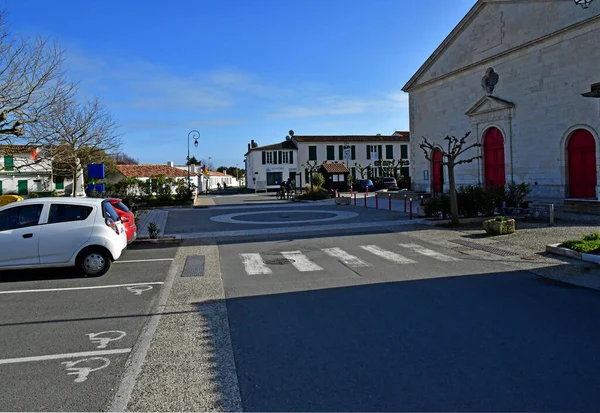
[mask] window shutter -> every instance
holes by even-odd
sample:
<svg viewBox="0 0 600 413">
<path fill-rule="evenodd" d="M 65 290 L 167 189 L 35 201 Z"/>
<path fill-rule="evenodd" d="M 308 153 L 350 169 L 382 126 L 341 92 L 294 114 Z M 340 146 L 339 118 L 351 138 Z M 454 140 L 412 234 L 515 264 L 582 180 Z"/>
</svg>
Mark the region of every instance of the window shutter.
<svg viewBox="0 0 600 413">
<path fill-rule="evenodd" d="M 308 169 L 303 170 L 305 171 L 305 183 L 308 184 L 309 182 L 309 174 Z"/>
<path fill-rule="evenodd" d="M 0 195 L 2 195 L 3 194 L 2 181 L 0 181 Z"/>
<path fill-rule="evenodd" d="M 386 159 L 393 159 L 393 145 L 386 145 Z"/>
<path fill-rule="evenodd" d="M 339 150 L 338 152 L 339 156 L 339 160 L 343 160 L 344 158 L 344 147 L 341 145 L 338 146 Z"/>
<path fill-rule="evenodd" d="M 317 153 L 316 146 L 309 146 L 309 160 L 312 161 L 316 161 L 317 159 Z"/>
<path fill-rule="evenodd" d="M 14 159 L 12 155 L 8 155 L 4 156 L 4 167 L 5 171 L 13 171 L 14 167 Z"/>
<path fill-rule="evenodd" d="M 408 145 L 401 145 L 401 159 L 408 159 Z"/>
<path fill-rule="evenodd" d="M 382 149 L 382 145 L 378 145 L 378 159 L 381 160 L 383 159 Z"/>
<path fill-rule="evenodd" d="M 355 145 L 352 145 L 351 148 L 351 160 L 355 160 L 356 158 L 356 154 Z"/>
<path fill-rule="evenodd" d="M 278 151 L 278 163 L 281 164 L 282 164 L 282 151 Z"/>
<path fill-rule="evenodd" d="M 294 159 L 293 156 L 294 152 L 293 151 L 289 151 L 289 163 L 292 164 L 294 163 Z"/>
<path fill-rule="evenodd" d="M 353 167 L 351 169 L 351 174 L 354 179 L 356 179 L 356 169 L 357 168 Z"/>
<path fill-rule="evenodd" d="M 262 164 L 265 165 L 266 163 L 266 152 L 263 151 L 262 154 Z"/>
<path fill-rule="evenodd" d="M 327 145 L 326 150 L 327 148 L 327 160 L 335 160 L 334 146 L 332 145 Z"/>
<path fill-rule="evenodd" d="M 366 156 L 367 160 L 370 160 L 371 158 L 371 147 L 372 146 L 368 145 L 366 147 Z"/>
</svg>

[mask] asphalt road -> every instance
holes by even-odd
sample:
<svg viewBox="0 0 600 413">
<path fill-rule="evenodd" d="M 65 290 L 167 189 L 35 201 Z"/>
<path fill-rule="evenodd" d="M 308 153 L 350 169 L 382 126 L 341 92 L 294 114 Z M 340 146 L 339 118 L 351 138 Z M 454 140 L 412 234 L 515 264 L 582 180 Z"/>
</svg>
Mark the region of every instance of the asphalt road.
<svg viewBox="0 0 600 413">
<path fill-rule="evenodd" d="M 600 360 L 597 349 L 600 335 L 596 316 L 600 310 L 598 292 L 552 284 L 527 272 L 510 270 L 500 262 L 483 260 L 422 242 L 408 233 L 371 234 L 244 243 L 221 241 L 219 249 L 234 354 L 243 407 L 247 411 L 595 411 L 600 404 L 599 379 Z M 409 249 L 406 244 L 417 244 L 419 248 Z M 338 255 L 334 258 L 324 249 Z"/>
<path fill-rule="evenodd" d="M 118 386 L 127 359 L 152 311 L 177 248 L 128 249 L 105 276 L 94 278 L 80 278 L 70 269 L 0 273 L 0 375 L 2 379 L 0 390 L 0 411 L 101 411 L 107 408 Z"/>
</svg>

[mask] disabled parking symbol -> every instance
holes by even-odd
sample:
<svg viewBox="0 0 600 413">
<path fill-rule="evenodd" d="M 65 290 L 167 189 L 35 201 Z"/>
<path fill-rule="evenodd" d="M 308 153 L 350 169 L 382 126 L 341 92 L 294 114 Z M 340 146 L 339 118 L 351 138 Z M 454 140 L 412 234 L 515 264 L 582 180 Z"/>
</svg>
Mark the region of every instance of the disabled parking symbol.
<svg viewBox="0 0 600 413">
<path fill-rule="evenodd" d="M 97 348 L 106 348 L 109 342 L 119 340 L 126 336 L 126 332 L 115 330 L 111 330 L 109 331 L 105 331 L 97 333 L 92 333 L 86 334 L 93 344 L 98 344 Z"/>
<path fill-rule="evenodd" d="M 138 285 L 134 286 L 130 286 L 126 287 L 128 291 L 129 291 L 135 294 L 136 295 L 141 295 L 143 292 L 151 290 L 153 287 L 149 285 Z"/>
<path fill-rule="evenodd" d="M 83 382 L 87 380 L 88 376 L 91 372 L 103 369 L 109 366 L 110 362 L 107 358 L 101 357 L 91 357 L 73 361 L 61 362 L 65 365 L 69 375 L 74 375 L 78 376 L 74 380 L 74 382 L 79 383 Z M 82 367 L 78 365 L 83 364 Z"/>
</svg>

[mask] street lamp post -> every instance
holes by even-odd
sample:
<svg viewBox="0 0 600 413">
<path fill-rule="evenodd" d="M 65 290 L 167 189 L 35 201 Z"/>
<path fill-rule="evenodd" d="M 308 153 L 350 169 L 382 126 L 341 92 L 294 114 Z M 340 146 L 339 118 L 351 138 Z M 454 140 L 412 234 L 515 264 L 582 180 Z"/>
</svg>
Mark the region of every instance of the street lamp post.
<svg viewBox="0 0 600 413">
<path fill-rule="evenodd" d="M 188 188 L 191 194 L 190 168 L 190 138 L 194 136 L 194 147 L 198 148 L 198 140 L 200 136 L 200 134 L 197 130 L 193 130 L 189 132 L 188 137 L 188 144 L 187 165 L 187 170 Z"/>
</svg>

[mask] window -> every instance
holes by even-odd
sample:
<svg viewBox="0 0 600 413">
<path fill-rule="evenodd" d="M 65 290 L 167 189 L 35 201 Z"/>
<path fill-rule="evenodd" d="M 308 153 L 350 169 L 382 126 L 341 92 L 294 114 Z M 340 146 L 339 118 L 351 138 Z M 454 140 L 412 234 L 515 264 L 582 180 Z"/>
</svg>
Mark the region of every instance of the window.
<svg viewBox="0 0 600 413">
<path fill-rule="evenodd" d="M 274 163 L 281 164 L 282 164 L 282 151 L 278 151 L 278 155 L 276 159 L 279 159 Z"/>
<path fill-rule="evenodd" d="M 289 163 L 292 164 L 294 163 L 294 153 L 293 151 L 289 151 Z"/>
<path fill-rule="evenodd" d="M 317 147 L 315 146 L 310 146 L 308 147 L 309 155 L 308 157 L 310 161 L 317 161 Z"/>
<path fill-rule="evenodd" d="M 370 160 L 371 158 L 371 145 L 366 145 L 366 156 L 367 160 Z"/>
<path fill-rule="evenodd" d="M 55 189 L 60 190 L 64 190 L 64 178 L 56 178 L 55 183 Z"/>
<path fill-rule="evenodd" d="M 267 185 L 278 185 L 282 182 L 283 178 L 283 173 L 281 172 L 267 172 Z"/>
<path fill-rule="evenodd" d="M 386 159 L 392 159 L 394 158 L 393 153 L 393 145 L 386 145 Z"/>
<path fill-rule="evenodd" d="M 4 158 L 4 170 L 7 171 L 13 171 L 14 169 L 14 159 L 12 155 L 5 155 Z"/>
<path fill-rule="evenodd" d="M 266 152 L 266 164 L 272 164 L 273 162 L 273 153 L 271 152 Z"/>
<path fill-rule="evenodd" d="M 335 160 L 335 150 L 333 145 L 327 145 L 326 150 L 327 148 L 327 160 Z"/>
<path fill-rule="evenodd" d="M 286 164 L 290 163 L 289 160 L 289 151 L 288 153 L 287 151 L 282 153 L 282 163 Z"/>
<path fill-rule="evenodd" d="M 344 147 L 343 145 L 339 145 L 338 148 L 338 160 L 344 160 Z"/>
<path fill-rule="evenodd" d="M 126 212 L 130 212 L 129 208 L 122 202 L 117 202 L 117 203 L 113 205 L 120 210 Z"/>
<path fill-rule="evenodd" d="M 377 148 L 377 155 L 376 159 L 381 160 L 383 159 L 382 149 L 382 145 L 378 145 Z M 375 146 L 374 145 L 373 149 L 374 147 L 374 151 L 375 150 Z"/>
<path fill-rule="evenodd" d="M 351 148 L 351 160 L 355 160 L 356 158 L 356 150 L 355 145 L 352 145 Z"/>
<path fill-rule="evenodd" d="M 32 204 L 34 205 L 29 205 L 10 208 L 1 212 L 0 213 L 0 231 L 22 228 L 37 225 L 43 208 L 43 204 Z"/>
<path fill-rule="evenodd" d="M 91 213 L 93 209 L 92 207 L 80 205 L 52 204 L 50 207 L 48 222 L 48 224 L 67 222 L 78 221 L 83 221 L 88 218 Z"/>
<path fill-rule="evenodd" d="M 408 159 L 408 145 L 401 145 L 401 159 Z"/>
</svg>

